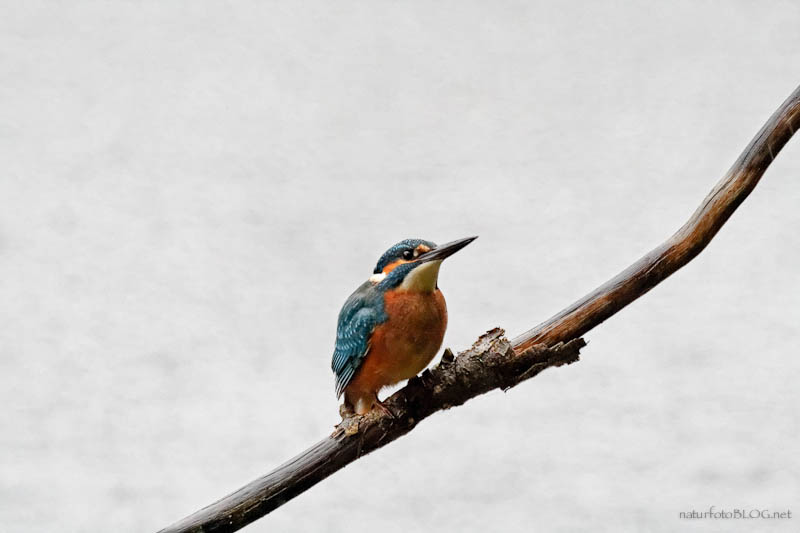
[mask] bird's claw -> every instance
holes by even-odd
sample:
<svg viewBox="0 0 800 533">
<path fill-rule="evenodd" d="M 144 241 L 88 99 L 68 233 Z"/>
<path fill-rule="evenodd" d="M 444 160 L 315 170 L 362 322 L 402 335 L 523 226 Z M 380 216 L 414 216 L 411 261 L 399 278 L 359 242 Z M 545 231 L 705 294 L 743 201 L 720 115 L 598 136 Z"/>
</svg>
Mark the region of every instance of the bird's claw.
<svg viewBox="0 0 800 533">
<path fill-rule="evenodd" d="M 393 419 L 397 418 L 391 410 L 384 404 L 378 400 L 376 399 L 374 406 L 380 411 L 386 415 Z"/>
</svg>

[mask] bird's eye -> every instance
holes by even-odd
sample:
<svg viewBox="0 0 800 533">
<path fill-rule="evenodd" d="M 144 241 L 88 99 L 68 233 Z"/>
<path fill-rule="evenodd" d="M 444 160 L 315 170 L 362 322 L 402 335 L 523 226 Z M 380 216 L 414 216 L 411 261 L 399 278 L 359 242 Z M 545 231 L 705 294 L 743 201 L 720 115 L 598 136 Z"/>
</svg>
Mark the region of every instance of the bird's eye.
<svg viewBox="0 0 800 533">
<path fill-rule="evenodd" d="M 410 250 L 405 250 L 403 253 L 403 258 L 406 260 L 411 260 L 413 257 L 413 252 Z"/>
</svg>

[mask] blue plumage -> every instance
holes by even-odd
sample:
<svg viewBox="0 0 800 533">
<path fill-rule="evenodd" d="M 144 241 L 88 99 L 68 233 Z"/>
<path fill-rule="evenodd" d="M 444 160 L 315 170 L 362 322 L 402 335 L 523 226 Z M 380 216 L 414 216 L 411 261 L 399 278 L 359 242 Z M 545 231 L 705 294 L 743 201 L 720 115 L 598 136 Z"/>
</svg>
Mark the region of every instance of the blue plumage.
<svg viewBox="0 0 800 533">
<path fill-rule="evenodd" d="M 363 284 L 347 299 L 340 312 L 338 320 L 336 342 L 332 360 L 332 369 L 336 377 L 336 393 L 338 398 L 352 379 L 366 356 L 369 346 L 369 340 L 375 327 L 387 321 L 388 317 L 384 308 L 384 293 L 400 285 L 408 272 L 417 267 L 419 263 L 408 263 L 400 265 L 394 269 L 379 283 L 368 281 Z"/>
<path fill-rule="evenodd" d="M 384 310 L 383 292 L 372 281 L 367 281 L 358 288 L 346 301 L 340 312 L 338 320 L 336 342 L 332 362 L 332 368 L 336 378 L 336 391 L 337 397 L 341 396 L 344 389 L 352 379 L 367 354 L 369 339 L 374 328 L 389 319 Z"/>
<path fill-rule="evenodd" d="M 392 246 L 379 259 L 372 277 L 358 288 L 347 300 L 339 313 L 336 340 L 331 366 L 335 376 L 337 398 L 345 395 L 344 408 L 359 415 L 367 414 L 374 406 L 383 407 L 377 395 L 383 387 L 392 385 L 416 375 L 430 363 L 441 345 L 447 324 L 447 312 L 444 298 L 438 288 L 438 273 L 441 262 L 473 241 L 477 237 L 467 237 L 438 246 L 432 242 L 420 239 L 406 239 Z"/>
<path fill-rule="evenodd" d="M 373 272 L 377 274 L 382 272 L 387 265 L 399 259 L 403 258 L 403 253 L 409 251 L 413 252 L 414 249 L 422 243 L 431 249 L 435 248 L 436 244 L 432 242 L 420 239 L 406 239 L 394 245 L 385 252 L 380 258 Z"/>
<path fill-rule="evenodd" d="M 344 389 L 351 381 L 367 354 L 369 346 L 369 340 L 375 327 L 389 320 L 384 308 L 384 293 L 398 286 L 409 271 L 419 265 L 418 263 L 407 263 L 396 266 L 379 284 L 369 280 L 363 284 L 347 299 L 340 312 L 338 320 L 336 342 L 332 360 L 332 369 L 336 377 L 336 392 L 338 398 Z M 380 274 L 387 265 L 403 257 L 403 252 L 412 251 L 420 244 L 424 244 L 430 248 L 436 248 L 434 243 L 419 239 L 406 239 L 393 246 L 382 255 L 373 271 Z"/>
</svg>

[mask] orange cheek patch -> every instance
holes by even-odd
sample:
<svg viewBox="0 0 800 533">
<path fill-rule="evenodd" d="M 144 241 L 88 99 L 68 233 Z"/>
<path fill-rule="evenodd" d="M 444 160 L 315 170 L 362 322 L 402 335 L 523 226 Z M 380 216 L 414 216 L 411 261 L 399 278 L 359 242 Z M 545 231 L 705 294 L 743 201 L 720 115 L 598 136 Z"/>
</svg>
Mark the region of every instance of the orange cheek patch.
<svg viewBox="0 0 800 533">
<path fill-rule="evenodd" d="M 389 273 L 397 267 L 408 262 L 410 262 L 401 259 L 388 264 L 384 267 L 382 272 L 385 274 Z"/>
</svg>

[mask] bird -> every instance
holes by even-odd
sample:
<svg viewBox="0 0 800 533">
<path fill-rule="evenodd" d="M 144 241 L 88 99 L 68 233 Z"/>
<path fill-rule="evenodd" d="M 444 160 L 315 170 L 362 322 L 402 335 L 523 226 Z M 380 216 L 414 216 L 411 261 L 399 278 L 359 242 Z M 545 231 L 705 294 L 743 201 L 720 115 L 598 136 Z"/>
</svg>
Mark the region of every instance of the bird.
<svg viewBox="0 0 800 533">
<path fill-rule="evenodd" d="M 335 378 L 335 390 L 338 399 L 344 395 L 344 411 L 364 415 L 376 407 L 391 416 L 391 412 L 378 400 L 378 392 L 383 388 L 414 377 L 429 364 L 441 346 L 447 325 L 447 311 L 445 299 L 438 286 L 438 274 L 443 261 L 475 240 L 477 235 L 438 245 L 433 242 L 421 239 L 405 239 L 392 246 L 380 256 L 371 276 L 351 294 L 342 307 L 338 317 L 336 340 L 331 365 Z"/>
</svg>

